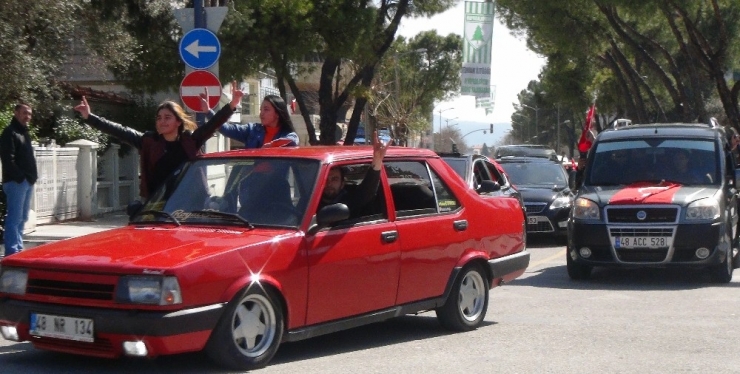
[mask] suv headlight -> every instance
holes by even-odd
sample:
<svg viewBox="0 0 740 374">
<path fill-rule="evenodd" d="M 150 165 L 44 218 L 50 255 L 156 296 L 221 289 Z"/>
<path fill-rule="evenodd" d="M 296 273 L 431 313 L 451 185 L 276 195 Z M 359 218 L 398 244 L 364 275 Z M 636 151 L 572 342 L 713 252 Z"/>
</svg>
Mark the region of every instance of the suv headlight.
<svg viewBox="0 0 740 374">
<path fill-rule="evenodd" d="M 565 208 L 569 207 L 572 203 L 572 197 L 567 195 L 563 196 L 560 196 L 555 199 L 550 205 L 550 209 L 558 209 Z"/>
<path fill-rule="evenodd" d="M 689 204 L 686 210 L 686 220 L 713 220 L 719 218 L 720 214 L 720 210 L 719 203 L 715 199 L 709 198 L 705 198 L 693 202 Z"/>
<path fill-rule="evenodd" d="M 116 294 L 116 301 L 124 303 L 150 304 L 157 305 L 170 305 L 182 303 L 182 296 L 177 278 L 172 276 L 125 276 L 120 278 Z"/>
<path fill-rule="evenodd" d="M 573 218 L 577 219 L 600 220 L 600 214 L 598 205 L 593 201 L 583 198 L 579 198 L 575 200 L 573 208 Z"/>
<path fill-rule="evenodd" d="M 25 295 L 28 278 L 28 272 L 26 269 L 10 268 L 5 268 L 0 275 L 0 292 L 3 293 Z"/>
</svg>

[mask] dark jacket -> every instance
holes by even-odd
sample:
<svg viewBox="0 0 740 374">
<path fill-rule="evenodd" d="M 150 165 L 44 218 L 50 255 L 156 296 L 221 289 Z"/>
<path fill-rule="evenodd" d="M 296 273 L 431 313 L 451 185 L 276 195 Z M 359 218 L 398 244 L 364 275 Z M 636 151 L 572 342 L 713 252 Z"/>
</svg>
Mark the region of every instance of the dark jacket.
<svg viewBox="0 0 740 374">
<path fill-rule="evenodd" d="M 331 201 L 321 200 L 319 204 L 318 210 L 330 204 L 343 203 L 349 208 L 350 214 L 350 218 L 356 218 L 361 216 L 364 208 L 375 199 L 380 182 L 380 171 L 369 168 L 361 183 L 356 188 L 349 192 L 344 188 Z"/>
<path fill-rule="evenodd" d="M 25 179 L 30 184 L 34 184 L 38 178 L 38 174 L 35 156 L 27 126 L 22 125 L 14 116 L 9 125 L 0 135 L 0 159 L 2 163 L 2 183 L 13 181 L 20 183 Z"/>
<path fill-rule="evenodd" d="M 212 118 L 204 125 L 197 128 L 194 132 L 184 131 L 180 134 L 178 141 L 182 147 L 184 155 L 177 165 L 167 167 L 167 171 L 157 170 L 157 164 L 165 155 L 167 148 L 167 142 L 164 137 L 154 131 L 149 131 L 142 133 L 133 129 L 91 114 L 86 121 L 91 126 L 124 142 L 140 150 L 140 167 L 141 171 L 140 184 L 140 195 L 144 198 L 148 198 L 155 188 L 150 182 L 155 179 L 155 174 L 162 178 L 172 173 L 179 165 L 186 161 L 192 160 L 201 153 L 200 148 L 233 113 L 230 105 L 226 105 Z"/>
</svg>

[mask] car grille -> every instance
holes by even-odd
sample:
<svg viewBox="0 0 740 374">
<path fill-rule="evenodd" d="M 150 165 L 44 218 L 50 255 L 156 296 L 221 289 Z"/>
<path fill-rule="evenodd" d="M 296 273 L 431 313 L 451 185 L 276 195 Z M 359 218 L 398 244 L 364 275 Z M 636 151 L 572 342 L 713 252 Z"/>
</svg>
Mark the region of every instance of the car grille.
<svg viewBox="0 0 740 374">
<path fill-rule="evenodd" d="M 75 282 L 56 281 L 37 279 L 29 279 L 26 293 L 39 295 L 65 297 L 96 300 L 113 300 L 114 285 L 81 283 Z"/>
<path fill-rule="evenodd" d="M 115 295 L 115 288 L 118 280 L 118 276 L 107 275 L 85 274 L 72 274 L 63 272 L 33 269 L 29 271 L 26 294 L 33 295 L 60 298 L 67 298 L 73 300 L 88 300 L 92 302 L 113 302 Z M 69 280 L 74 278 L 74 282 Z"/>
<path fill-rule="evenodd" d="M 633 249 L 617 249 L 616 252 L 619 259 L 624 262 L 661 262 L 666 259 L 668 248 L 653 249 L 641 248 L 637 248 Z"/>
<path fill-rule="evenodd" d="M 673 223 L 677 222 L 679 208 L 677 207 L 620 207 L 610 206 L 606 208 L 607 223 Z M 642 211 L 646 214 L 644 219 L 638 219 L 638 213 Z"/>
<path fill-rule="evenodd" d="M 545 203 L 526 203 L 525 201 L 525 209 L 526 213 L 530 214 L 535 213 L 541 213 L 545 208 L 547 204 Z"/>
<path fill-rule="evenodd" d="M 640 237 L 641 236 L 664 237 L 671 237 L 673 234 L 673 228 L 666 228 L 663 227 L 659 228 L 610 228 L 610 234 L 612 237 L 619 236 Z"/>
</svg>

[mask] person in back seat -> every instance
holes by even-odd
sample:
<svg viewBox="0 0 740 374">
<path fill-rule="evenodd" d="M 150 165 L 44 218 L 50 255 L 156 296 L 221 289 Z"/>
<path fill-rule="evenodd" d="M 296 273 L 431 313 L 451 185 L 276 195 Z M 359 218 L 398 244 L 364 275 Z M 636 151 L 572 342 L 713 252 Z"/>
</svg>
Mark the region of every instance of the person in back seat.
<svg viewBox="0 0 740 374">
<path fill-rule="evenodd" d="M 355 189 L 350 192 L 345 189 L 344 170 L 340 167 L 331 168 L 322 195 L 318 210 L 330 204 L 341 203 L 346 204 L 350 211 L 350 218 L 356 218 L 365 206 L 373 201 L 377 193 L 380 181 L 380 171 L 383 166 L 382 162 L 387 150 L 387 146 L 380 142 L 378 136 L 377 131 L 375 131 L 373 145 L 373 157 L 372 166 L 367 172 L 361 183 Z"/>
</svg>

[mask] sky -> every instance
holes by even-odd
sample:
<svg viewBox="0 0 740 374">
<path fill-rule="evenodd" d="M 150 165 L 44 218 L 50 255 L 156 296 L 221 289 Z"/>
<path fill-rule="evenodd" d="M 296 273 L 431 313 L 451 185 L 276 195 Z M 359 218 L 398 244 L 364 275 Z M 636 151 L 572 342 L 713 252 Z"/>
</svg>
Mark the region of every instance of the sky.
<svg viewBox="0 0 740 374">
<path fill-rule="evenodd" d="M 491 84 L 496 86 L 496 94 L 493 112 L 487 116 L 483 108 L 475 108 L 475 98 L 471 96 L 459 96 L 451 101 L 438 103 L 434 111 L 434 131 L 439 132 L 440 120 L 439 109 L 443 110 L 442 115 L 442 126 L 458 123 L 462 136 L 476 130 L 489 128 L 491 123 L 495 123 L 493 135 L 479 131 L 471 133 L 463 138 L 468 146 L 485 144 L 494 146 L 511 128 L 511 116 L 514 111 L 513 103 L 518 103 L 517 94 L 526 88 L 529 82 L 536 79 L 546 60 L 528 49 L 525 41 L 517 39 L 496 17 L 493 28 L 492 49 Z M 437 33 L 444 36 L 453 33 L 463 36 L 464 30 L 464 1 L 459 1 L 456 6 L 431 18 L 403 18 L 398 34 L 410 38 L 423 31 L 436 29 Z"/>
</svg>

